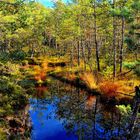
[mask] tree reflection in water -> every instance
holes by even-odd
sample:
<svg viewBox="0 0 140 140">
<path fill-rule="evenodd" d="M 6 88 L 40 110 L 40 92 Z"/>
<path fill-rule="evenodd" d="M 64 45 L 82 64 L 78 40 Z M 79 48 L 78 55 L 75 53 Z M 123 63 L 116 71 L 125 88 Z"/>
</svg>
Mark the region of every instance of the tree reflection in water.
<svg viewBox="0 0 140 140">
<path fill-rule="evenodd" d="M 121 137 L 121 139 L 125 139 L 129 136 L 125 136 L 127 123 L 125 124 L 121 122 L 122 120 L 121 116 L 117 108 L 113 106 L 105 105 L 100 102 L 100 96 L 90 95 L 84 91 L 83 91 L 78 88 L 73 87 L 57 81 L 53 81 L 55 82 L 49 87 L 47 91 L 45 90 L 41 90 L 43 96 L 45 92 L 45 98 L 36 97 L 30 100 L 31 107 L 30 108 L 30 115 L 33 123 L 32 138 L 34 140 L 46 140 L 44 139 L 51 140 L 55 139 L 72 140 L 96 140 L 105 139 L 105 140 L 113 138 Z"/>
</svg>

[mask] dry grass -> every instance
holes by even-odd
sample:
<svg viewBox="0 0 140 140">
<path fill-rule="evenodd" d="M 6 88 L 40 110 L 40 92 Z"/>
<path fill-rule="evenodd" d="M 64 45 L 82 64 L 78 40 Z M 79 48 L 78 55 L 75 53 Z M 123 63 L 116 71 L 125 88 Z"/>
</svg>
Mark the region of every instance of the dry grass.
<svg viewBox="0 0 140 140">
<path fill-rule="evenodd" d="M 73 73 L 67 73 L 66 76 L 69 80 L 75 80 L 76 79 L 76 75 Z"/>
<path fill-rule="evenodd" d="M 140 81 L 135 79 L 136 80 L 126 80 L 122 79 L 124 80 L 114 81 L 116 82 L 105 81 L 99 84 L 99 88 L 100 92 L 106 95 L 107 96 L 115 96 L 119 98 L 123 98 L 128 96 L 126 95 L 130 96 L 128 95 L 134 96 L 135 92 L 134 89 L 135 91 L 135 86 L 138 86 L 140 83 Z"/>
<path fill-rule="evenodd" d="M 48 63 L 45 61 L 43 61 L 41 65 L 42 66 L 34 66 L 34 72 L 33 73 L 35 80 L 40 81 L 44 81 L 46 78 L 46 74 L 48 70 L 48 66 L 47 68 Z"/>
<path fill-rule="evenodd" d="M 106 81 L 102 83 L 99 85 L 100 92 L 106 95 L 107 96 L 116 96 L 120 85 L 119 84 L 115 82 Z"/>
<path fill-rule="evenodd" d="M 85 73 L 80 75 L 81 80 L 83 80 L 90 89 L 97 89 L 97 81 L 95 77 L 92 73 Z"/>
<path fill-rule="evenodd" d="M 41 65 L 42 69 L 45 71 L 49 70 L 48 69 L 48 62 L 47 61 L 43 61 Z"/>
<path fill-rule="evenodd" d="M 124 95 L 120 95 L 121 98 L 126 97 L 124 96 L 129 95 L 134 96 L 135 94 L 135 86 L 138 86 L 140 83 L 140 81 L 136 79 L 132 80 L 123 80 L 117 81 L 120 86 L 119 85 L 118 92 L 126 94 Z"/>
</svg>

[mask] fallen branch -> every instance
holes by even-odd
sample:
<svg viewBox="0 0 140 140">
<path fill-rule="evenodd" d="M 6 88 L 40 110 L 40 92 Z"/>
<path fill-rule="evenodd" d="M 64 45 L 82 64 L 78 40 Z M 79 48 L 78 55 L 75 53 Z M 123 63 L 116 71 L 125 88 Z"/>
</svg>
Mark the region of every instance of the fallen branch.
<svg viewBox="0 0 140 140">
<path fill-rule="evenodd" d="M 128 96 L 133 97 L 135 96 L 129 94 L 135 93 L 135 91 L 132 92 L 131 92 L 127 94 L 126 94 L 122 92 L 115 92 L 121 94 Z"/>
<path fill-rule="evenodd" d="M 133 69 L 130 69 L 129 71 L 122 73 L 121 73 L 115 77 L 117 77 L 122 76 L 127 74 L 131 72 Z"/>
</svg>

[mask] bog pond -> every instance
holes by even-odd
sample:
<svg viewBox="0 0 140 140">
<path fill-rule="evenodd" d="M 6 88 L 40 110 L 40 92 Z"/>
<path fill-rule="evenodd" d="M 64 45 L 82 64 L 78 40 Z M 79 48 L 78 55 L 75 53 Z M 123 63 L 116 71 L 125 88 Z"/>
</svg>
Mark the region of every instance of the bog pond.
<svg viewBox="0 0 140 140">
<path fill-rule="evenodd" d="M 91 95 L 85 91 L 77 87 L 74 87 L 65 83 L 63 83 L 57 80 L 53 80 L 52 86 L 41 87 L 35 88 L 36 92 L 35 96 L 29 99 L 29 116 L 31 124 L 31 136 L 30 134 L 32 140 L 89 140 L 98 140 L 102 139 L 107 140 L 119 137 L 117 136 L 122 136 L 122 139 L 126 140 L 125 134 L 127 130 L 126 130 L 130 120 L 126 120 L 130 117 L 123 118 L 120 114 L 116 106 L 107 104 L 103 104 L 99 96 Z M 136 137 L 140 134 L 135 133 Z"/>
</svg>

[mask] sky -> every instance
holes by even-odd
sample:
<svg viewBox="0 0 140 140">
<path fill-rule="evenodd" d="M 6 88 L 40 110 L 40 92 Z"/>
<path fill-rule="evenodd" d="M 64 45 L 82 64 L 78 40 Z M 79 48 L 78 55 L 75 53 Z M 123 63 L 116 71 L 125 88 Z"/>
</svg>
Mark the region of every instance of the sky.
<svg viewBox="0 0 140 140">
<path fill-rule="evenodd" d="M 53 6 L 53 2 L 56 2 L 58 0 L 36 0 L 45 6 L 48 7 L 52 7 Z M 61 1 L 67 2 L 70 0 L 63 0 Z"/>
</svg>

